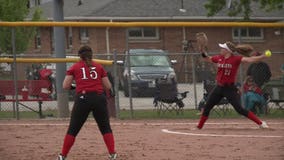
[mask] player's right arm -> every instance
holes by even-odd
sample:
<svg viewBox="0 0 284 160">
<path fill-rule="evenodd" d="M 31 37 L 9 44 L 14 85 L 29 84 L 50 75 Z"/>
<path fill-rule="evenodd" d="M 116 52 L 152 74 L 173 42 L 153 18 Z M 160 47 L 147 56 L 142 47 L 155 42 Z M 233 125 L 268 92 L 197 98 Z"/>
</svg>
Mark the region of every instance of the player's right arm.
<svg viewBox="0 0 284 160">
<path fill-rule="evenodd" d="M 64 80 L 63 83 L 63 88 L 66 89 L 70 89 L 71 87 L 71 85 L 73 81 L 73 76 L 71 75 L 66 75 Z"/>
</svg>

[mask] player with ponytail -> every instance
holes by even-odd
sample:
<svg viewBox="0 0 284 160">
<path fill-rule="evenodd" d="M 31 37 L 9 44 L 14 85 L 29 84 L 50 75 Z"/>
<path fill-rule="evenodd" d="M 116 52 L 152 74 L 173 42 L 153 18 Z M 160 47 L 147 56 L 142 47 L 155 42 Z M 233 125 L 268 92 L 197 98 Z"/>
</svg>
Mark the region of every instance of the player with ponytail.
<svg viewBox="0 0 284 160">
<path fill-rule="evenodd" d="M 88 46 L 82 46 L 78 52 L 81 60 L 70 67 L 67 71 L 63 84 L 63 89 L 71 89 L 73 80 L 76 82 L 76 94 L 74 102 L 74 106 L 71 113 L 71 117 L 69 126 L 67 132 L 65 136 L 63 145 L 62 150 L 59 156 L 58 155 L 58 160 L 66 160 L 67 155 L 74 143 L 75 139 L 81 128 L 87 119 L 90 112 L 91 112 L 98 125 L 98 127 L 103 137 L 103 139 L 107 147 L 109 154 L 109 160 L 115 160 L 117 155 L 115 151 L 114 138 L 110 124 L 108 112 L 107 107 L 107 102 L 105 92 L 111 89 L 111 84 L 107 76 L 107 73 L 103 67 L 99 64 L 91 60 L 93 53 L 91 48 Z"/>
<path fill-rule="evenodd" d="M 255 49 L 250 45 L 244 44 L 240 45 L 236 45 L 231 42 L 227 42 L 219 45 L 220 49 L 220 54 L 212 56 L 209 56 L 204 50 L 200 50 L 202 56 L 205 61 L 215 63 L 217 64 L 217 74 L 216 78 L 217 84 L 211 92 L 203 108 L 199 123 L 196 128 L 201 129 L 208 118 L 211 110 L 224 96 L 238 113 L 248 118 L 253 121 L 262 128 L 268 128 L 268 126 L 265 122 L 260 120 L 253 112 L 245 110 L 242 106 L 240 96 L 237 87 L 235 86 L 235 82 L 239 66 L 242 62 L 246 63 L 250 63 L 259 61 L 265 58 L 265 55 L 255 56 L 249 57 L 250 53 Z M 244 56 L 233 54 L 236 52 Z"/>
</svg>

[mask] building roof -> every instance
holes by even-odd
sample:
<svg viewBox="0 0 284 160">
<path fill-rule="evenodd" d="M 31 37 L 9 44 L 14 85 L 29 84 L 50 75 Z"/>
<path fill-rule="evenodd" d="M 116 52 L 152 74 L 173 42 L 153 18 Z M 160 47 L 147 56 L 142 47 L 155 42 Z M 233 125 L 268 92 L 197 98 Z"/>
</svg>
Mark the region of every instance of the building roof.
<svg viewBox="0 0 284 160">
<path fill-rule="evenodd" d="M 115 21 L 140 21 L 144 20 L 151 21 L 182 21 L 186 20 L 199 21 L 215 21 L 213 20 L 223 21 L 242 20 L 244 15 L 239 15 L 235 17 L 231 17 L 227 16 L 228 8 L 224 9 L 215 16 L 213 17 L 207 17 L 207 12 L 203 5 L 208 1 L 206 0 L 183 0 L 183 8 L 186 9 L 186 12 L 180 12 L 181 4 L 182 0 L 82 0 L 83 4 L 78 6 L 78 0 L 64 0 L 64 20 L 92 20 Z M 250 17 L 251 21 L 283 21 L 284 17 L 284 9 L 271 12 L 266 12 L 263 10 L 259 9 L 258 4 L 252 4 L 253 12 Z M 53 2 L 48 2 L 41 5 L 42 11 L 43 9 L 44 16 L 51 20 L 53 19 Z"/>
</svg>

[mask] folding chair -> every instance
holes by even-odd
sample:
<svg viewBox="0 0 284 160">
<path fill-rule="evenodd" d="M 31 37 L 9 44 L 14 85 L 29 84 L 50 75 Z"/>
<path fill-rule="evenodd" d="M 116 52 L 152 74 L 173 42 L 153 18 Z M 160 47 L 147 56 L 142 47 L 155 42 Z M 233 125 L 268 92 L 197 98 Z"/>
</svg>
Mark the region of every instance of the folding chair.
<svg viewBox="0 0 284 160">
<path fill-rule="evenodd" d="M 188 91 L 182 93 L 178 93 L 177 84 L 177 83 L 174 78 L 158 78 L 160 79 L 156 79 L 156 90 L 154 99 L 153 103 L 155 108 L 156 109 L 158 114 L 164 113 L 168 111 L 169 112 L 176 112 L 176 114 L 184 113 L 183 112 L 184 104 L 182 100 L 185 98 L 186 98 Z"/>
<path fill-rule="evenodd" d="M 267 112 L 271 112 L 271 109 L 275 109 L 282 110 L 283 112 L 284 106 L 284 84 L 280 83 L 272 84 L 274 83 L 268 83 L 264 85 L 262 91 L 266 94 L 268 98 L 267 102 L 268 104 L 267 108 Z"/>
<path fill-rule="evenodd" d="M 268 112 L 268 107 L 269 99 L 264 99 L 266 100 L 266 104 L 264 104 L 264 105 L 258 102 L 256 102 L 254 103 L 254 107 L 249 111 L 251 111 L 255 114 L 259 116 L 261 115 L 259 114 L 267 114 Z"/>
<path fill-rule="evenodd" d="M 228 101 L 224 96 L 217 105 L 212 109 L 217 115 L 221 117 L 221 116 L 225 115 L 230 111 L 229 109 L 229 105 L 230 105 Z M 202 100 L 206 102 L 208 97 L 210 93 L 214 88 L 216 86 L 216 82 L 211 80 L 204 80 L 203 83 L 204 94 L 202 95 L 204 95 L 203 99 L 205 100 Z"/>
</svg>

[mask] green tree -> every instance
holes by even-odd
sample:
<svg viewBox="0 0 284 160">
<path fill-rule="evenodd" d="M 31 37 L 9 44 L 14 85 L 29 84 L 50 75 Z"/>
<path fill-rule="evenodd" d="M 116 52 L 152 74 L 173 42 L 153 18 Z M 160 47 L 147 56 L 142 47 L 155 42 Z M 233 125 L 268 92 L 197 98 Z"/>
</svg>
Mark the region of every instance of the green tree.
<svg viewBox="0 0 284 160">
<path fill-rule="evenodd" d="M 30 10 L 28 7 L 28 4 L 29 0 L 0 0 L 0 20 L 3 21 L 8 21 L 12 22 L 19 21 L 24 21 L 28 17 Z M 36 32 L 36 28 L 34 27 L 15 27 L 15 33 L 16 53 L 22 53 L 26 51 L 32 39 L 33 39 Z M 11 27 L 0 27 L 0 54 L 1 52 L 5 53 L 10 54 L 12 53 L 11 30 L 12 32 Z M 41 20 L 42 11 L 38 8 L 36 8 L 32 14 L 31 22 L 32 21 L 36 21 Z"/>
<path fill-rule="evenodd" d="M 208 1 L 204 6 L 207 10 L 208 11 L 207 14 L 209 16 L 213 16 L 220 12 L 220 11 L 226 9 L 227 7 L 227 14 L 230 16 L 236 16 L 242 14 L 243 14 L 244 20 L 249 20 L 251 13 L 253 12 L 252 7 L 252 3 L 258 4 L 259 8 L 267 12 L 271 12 L 270 11 L 283 9 L 284 4 L 284 0 L 208 0 Z"/>
</svg>

